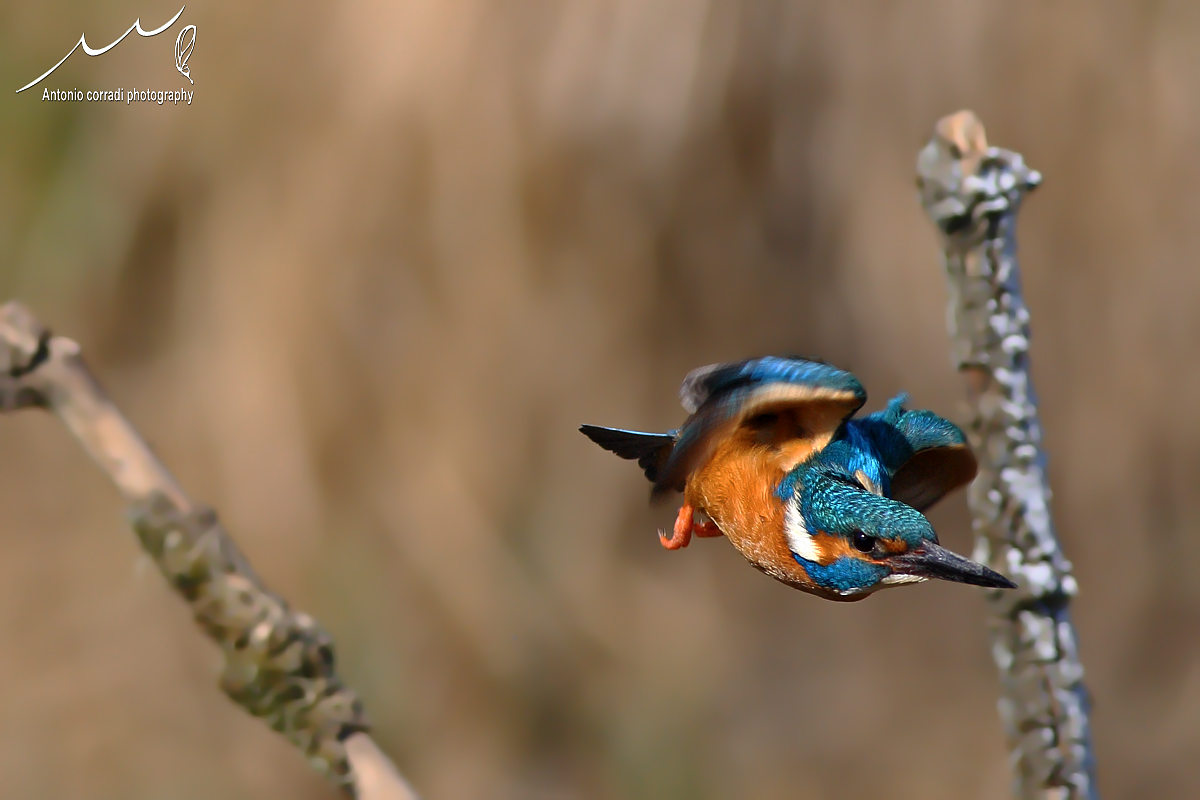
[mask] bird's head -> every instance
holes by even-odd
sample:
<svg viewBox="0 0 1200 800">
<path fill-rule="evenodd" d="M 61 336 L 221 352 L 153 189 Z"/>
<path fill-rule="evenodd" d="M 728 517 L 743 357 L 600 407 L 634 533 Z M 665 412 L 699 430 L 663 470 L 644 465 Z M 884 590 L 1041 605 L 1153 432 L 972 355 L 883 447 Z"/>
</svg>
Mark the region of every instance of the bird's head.
<svg viewBox="0 0 1200 800">
<path fill-rule="evenodd" d="M 917 508 L 892 497 L 893 490 L 904 490 L 907 496 L 940 497 L 938 488 L 904 474 L 900 468 L 913 462 L 913 455 L 961 446 L 961 432 L 951 424 L 931 414 L 904 420 L 899 416 L 926 412 L 904 412 L 899 397 L 886 412 L 849 423 L 838 439 L 788 474 L 777 490 L 785 506 L 785 535 L 790 552 L 813 586 L 805 588 L 832 599 L 857 600 L 885 587 L 921 582 L 933 578 L 992 588 L 1014 588 L 1010 580 L 986 567 L 941 547 L 933 527 Z M 946 427 L 931 426 L 931 417 Z"/>
</svg>

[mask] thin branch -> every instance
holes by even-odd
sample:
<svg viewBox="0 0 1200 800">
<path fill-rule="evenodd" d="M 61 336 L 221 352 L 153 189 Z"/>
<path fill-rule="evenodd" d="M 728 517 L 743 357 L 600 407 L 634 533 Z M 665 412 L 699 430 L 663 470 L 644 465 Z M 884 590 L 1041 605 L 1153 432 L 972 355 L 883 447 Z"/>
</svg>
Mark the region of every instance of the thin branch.
<svg viewBox="0 0 1200 800">
<path fill-rule="evenodd" d="M 371 738 L 358 697 L 334 673 L 334 641 L 310 616 L 290 610 L 286 602 L 266 589 L 210 509 L 193 503 L 88 371 L 75 341 L 51 335 L 29 310 L 12 301 L 0 309 L 0 412 L 42 407 L 56 414 L 111 479 L 129 504 L 131 522 L 144 548 L 154 559 L 168 581 L 191 605 L 197 624 L 222 648 L 226 664 L 219 685 L 234 701 L 284 735 L 303 752 L 311 764 L 360 800 L 416 800 L 416 795 Z"/>
<path fill-rule="evenodd" d="M 1015 796 L 1030 800 L 1097 800 L 1089 720 L 1089 703 L 1068 606 L 1078 587 L 1054 530 L 1049 508 L 1050 497 L 1037 403 L 1030 376 L 1028 311 L 1021 294 L 1015 239 L 1016 216 L 1024 195 L 1040 183 L 1040 174 L 1026 167 L 1020 154 L 987 146 L 984 128 L 974 114 L 966 110 L 939 120 L 932 139 L 918 156 L 917 171 L 923 205 L 941 233 L 950 294 L 949 319 L 954 361 L 966 379 L 972 415 L 968 433 L 980 461 L 980 474 L 967 493 L 976 535 L 975 558 L 1011 576 L 1020 586 L 1016 591 L 988 593 L 993 654 L 1001 675 L 1000 711 L 1012 754 Z"/>
</svg>

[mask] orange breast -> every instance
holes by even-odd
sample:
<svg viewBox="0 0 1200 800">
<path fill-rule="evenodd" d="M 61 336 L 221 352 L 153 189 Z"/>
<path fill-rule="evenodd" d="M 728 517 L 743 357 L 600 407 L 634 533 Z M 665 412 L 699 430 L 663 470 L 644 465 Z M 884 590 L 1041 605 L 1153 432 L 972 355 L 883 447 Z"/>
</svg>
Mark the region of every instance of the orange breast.
<svg viewBox="0 0 1200 800">
<path fill-rule="evenodd" d="M 806 590 L 822 594 L 827 593 L 811 583 L 787 546 L 784 528 L 784 504 L 775 494 L 776 487 L 791 467 L 803 460 L 819 445 L 814 440 L 797 438 L 785 419 L 781 422 L 772 421 L 763 426 L 741 428 L 715 448 L 712 457 L 689 476 L 685 490 L 685 501 L 707 513 L 739 551 L 757 568 L 777 579 Z"/>
</svg>

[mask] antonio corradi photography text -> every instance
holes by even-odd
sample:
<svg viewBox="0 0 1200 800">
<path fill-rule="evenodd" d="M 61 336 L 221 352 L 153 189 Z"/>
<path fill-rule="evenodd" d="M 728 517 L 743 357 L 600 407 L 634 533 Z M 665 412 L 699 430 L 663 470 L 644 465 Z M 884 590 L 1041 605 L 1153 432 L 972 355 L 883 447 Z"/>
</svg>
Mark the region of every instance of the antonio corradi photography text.
<svg viewBox="0 0 1200 800">
<path fill-rule="evenodd" d="M 194 90 L 144 90 L 119 88 L 115 90 L 88 90 L 70 89 L 66 90 L 54 89 L 44 89 L 42 100 L 56 102 L 123 102 L 127 104 L 135 102 L 149 102 L 161 105 L 166 103 L 191 105 Z"/>
</svg>

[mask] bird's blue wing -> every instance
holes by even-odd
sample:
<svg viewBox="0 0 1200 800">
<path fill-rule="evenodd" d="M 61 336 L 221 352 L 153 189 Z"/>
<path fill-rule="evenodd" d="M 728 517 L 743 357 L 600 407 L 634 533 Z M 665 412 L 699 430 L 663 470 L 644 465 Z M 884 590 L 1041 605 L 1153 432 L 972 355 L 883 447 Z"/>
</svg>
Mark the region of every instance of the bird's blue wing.
<svg viewBox="0 0 1200 800">
<path fill-rule="evenodd" d="M 800 430 L 798 434 L 812 440 L 814 449 L 823 447 L 845 419 L 853 415 L 866 401 L 866 393 L 854 375 L 824 363 L 800 359 L 766 357 L 747 361 L 713 365 L 695 370 L 686 377 L 680 391 L 681 404 L 692 414 L 680 430 L 678 440 L 657 477 L 654 493 L 659 494 L 679 487 L 691 472 L 709 459 L 719 444 L 744 425 L 766 416 L 787 413 Z"/>
<path fill-rule="evenodd" d="M 854 422 L 873 442 L 891 478 L 891 493 L 893 498 L 922 511 L 930 507 L 950 492 L 970 482 L 977 472 L 977 463 L 962 431 L 954 424 L 928 410 L 904 410 L 905 396 L 901 395 L 890 401 L 887 409 Z"/>
<path fill-rule="evenodd" d="M 680 390 L 680 402 L 689 414 L 695 414 L 705 402 L 717 395 L 774 384 L 788 384 L 805 388 L 817 392 L 827 392 L 857 404 L 848 414 L 853 414 L 866 400 L 866 394 L 858 380 L 850 373 L 817 360 L 768 356 L 739 362 L 715 364 L 693 370 L 685 377 Z"/>
</svg>

